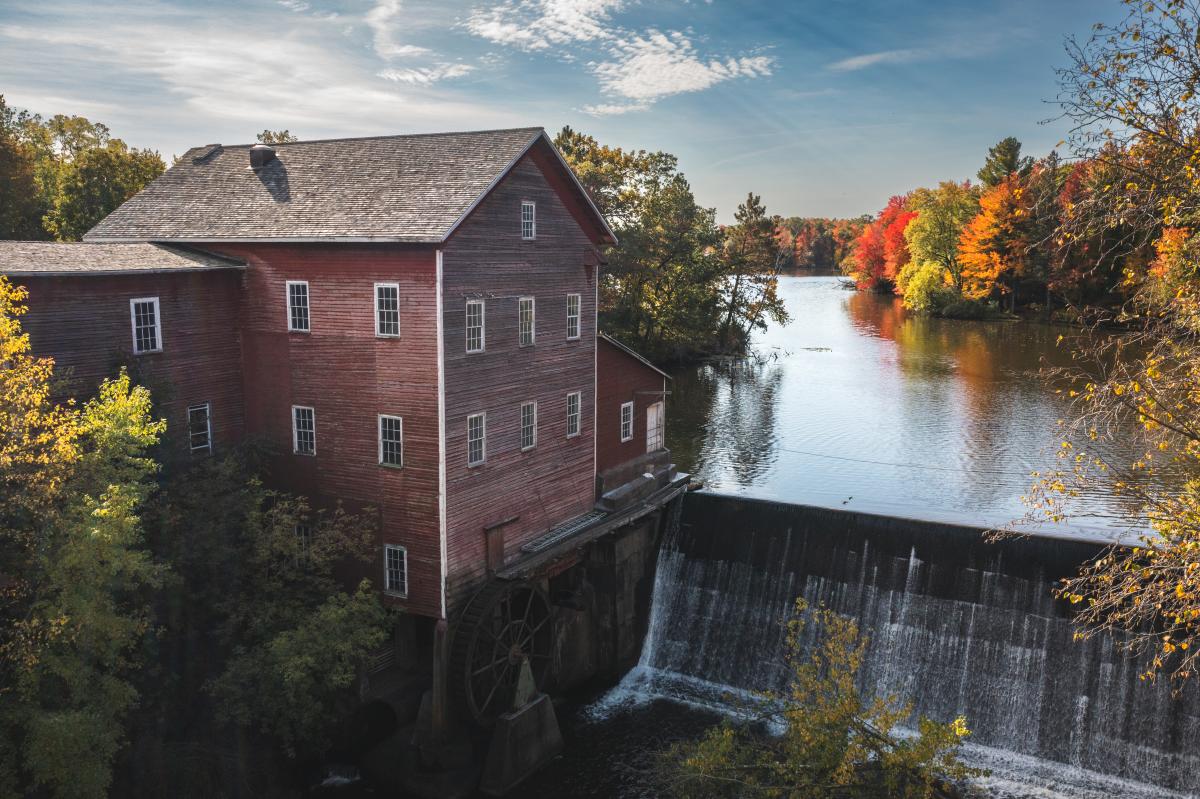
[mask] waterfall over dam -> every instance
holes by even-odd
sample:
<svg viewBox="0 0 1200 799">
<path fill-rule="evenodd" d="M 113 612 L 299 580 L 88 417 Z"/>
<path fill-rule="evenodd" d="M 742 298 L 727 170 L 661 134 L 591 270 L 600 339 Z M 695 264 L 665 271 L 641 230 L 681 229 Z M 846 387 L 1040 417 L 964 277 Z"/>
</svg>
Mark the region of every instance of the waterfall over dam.
<svg viewBox="0 0 1200 799">
<path fill-rule="evenodd" d="M 686 497 L 679 531 L 669 533 L 661 551 L 648 632 L 639 667 L 628 678 L 653 692 L 655 682 L 672 682 L 713 698 L 741 690 L 784 689 L 785 620 L 798 596 L 854 618 L 870 641 L 861 677 L 863 693 L 893 694 L 912 704 L 915 715 L 942 721 L 965 715 L 973 743 L 1190 793 L 1200 789 L 1200 696 L 1193 686 L 1176 698 L 1166 681 L 1142 681 L 1140 662 L 1117 651 L 1109 640 L 1074 641 L 1068 604 L 1052 599 L 1052 587 L 1099 550 L 1096 545 L 1078 541 L 1033 537 L 986 543 L 975 529 L 700 493 Z"/>
</svg>

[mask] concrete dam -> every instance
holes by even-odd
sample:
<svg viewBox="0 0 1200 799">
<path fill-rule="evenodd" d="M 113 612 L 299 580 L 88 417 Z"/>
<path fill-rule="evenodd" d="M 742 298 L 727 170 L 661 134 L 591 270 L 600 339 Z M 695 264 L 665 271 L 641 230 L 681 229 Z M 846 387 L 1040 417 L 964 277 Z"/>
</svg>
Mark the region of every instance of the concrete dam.
<svg viewBox="0 0 1200 799">
<path fill-rule="evenodd" d="M 648 630 L 640 663 L 602 704 L 636 692 L 716 705 L 727 701 L 731 692 L 785 688 L 783 623 L 799 596 L 855 619 L 870 641 L 861 677 L 863 694 L 893 694 L 912 705 L 914 715 L 942 721 L 965 715 L 975 744 L 1189 793 L 1200 790 L 1200 703 L 1194 685 L 1176 697 L 1167 683 L 1140 680 L 1143 663 L 1116 650 L 1111 640 L 1074 641 L 1070 605 L 1052 598 L 1053 585 L 1099 551 L 1095 543 L 1035 537 L 987 543 L 976 529 L 694 492 L 685 498 L 680 525 L 665 532 L 658 564 Z"/>
</svg>

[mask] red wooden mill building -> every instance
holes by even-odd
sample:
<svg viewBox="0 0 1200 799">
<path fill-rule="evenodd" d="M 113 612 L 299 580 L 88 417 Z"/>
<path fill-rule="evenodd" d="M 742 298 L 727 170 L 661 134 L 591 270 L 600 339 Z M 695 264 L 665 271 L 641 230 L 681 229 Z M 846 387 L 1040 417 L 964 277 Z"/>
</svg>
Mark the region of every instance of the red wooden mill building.
<svg viewBox="0 0 1200 799">
<path fill-rule="evenodd" d="M 0 242 L 0 272 L 30 291 L 25 326 L 37 354 L 53 356 L 81 395 L 126 362 L 155 390 L 173 448 L 200 458 L 249 436 L 266 437 L 280 452 L 274 471 L 282 487 L 323 502 L 337 500 L 378 509 L 381 534 L 375 578 L 388 600 L 408 612 L 399 650 L 424 650 L 435 619 L 451 622 L 456 687 L 478 720 L 505 709 L 472 692 L 482 633 L 512 635 L 512 643 L 552 661 L 541 674 L 563 685 L 586 675 L 571 651 L 584 650 L 601 666 L 636 657 L 637 641 L 614 640 L 593 619 L 624 612 L 620 590 L 580 617 L 602 569 L 620 569 L 622 537 L 639 526 L 658 529 L 665 507 L 685 489 L 663 445 L 665 374 L 597 330 L 597 279 L 604 248 L 615 235 L 541 128 L 527 129 L 194 148 L 166 173 L 92 229 L 81 243 Z M 506 631 L 492 625 L 517 601 L 528 607 L 525 627 Z"/>
</svg>

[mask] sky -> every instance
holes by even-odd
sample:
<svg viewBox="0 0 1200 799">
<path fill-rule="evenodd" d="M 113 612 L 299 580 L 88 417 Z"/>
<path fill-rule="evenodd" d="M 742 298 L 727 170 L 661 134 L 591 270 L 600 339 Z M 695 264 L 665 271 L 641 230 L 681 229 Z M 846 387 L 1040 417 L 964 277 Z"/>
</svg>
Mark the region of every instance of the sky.
<svg viewBox="0 0 1200 799">
<path fill-rule="evenodd" d="M 786 216 L 852 216 L 878 211 L 890 196 L 942 180 L 972 178 L 991 144 L 1008 135 L 1018 136 L 1029 154 L 1045 155 L 1065 137 L 1066 125 L 1055 120 L 1056 68 L 1066 66 L 1065 36 L 1086 38 L 1093 23 L 1121 17 L 1119 0 L 820 0 L 502 0 L 174 0 L 156 3 L 127 0 L 0 0 L 0 91 L 12 105 L 43 114 L 79 114 L 105 123 L 131 146 L 155 148 L 167 159 L 201 143 L 249 143 L 261 129 L 288 129 L 302 139 L 531 126 L 555 132 L 567 124 L 610 145 L 675 153 L 699 200 L 726 222 L 749 191 L 761 195 L 769 211 Z"/>
</svg>

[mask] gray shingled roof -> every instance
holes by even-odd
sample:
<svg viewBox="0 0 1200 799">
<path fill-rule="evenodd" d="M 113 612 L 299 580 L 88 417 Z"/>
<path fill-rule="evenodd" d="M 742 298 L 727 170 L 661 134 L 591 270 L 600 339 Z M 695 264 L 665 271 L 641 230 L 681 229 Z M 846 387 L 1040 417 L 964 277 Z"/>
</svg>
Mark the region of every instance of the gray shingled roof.
<svg viewBox="0 0 1200 799">
<path fill-rule="evenodd" d="M 277 157 L 257 172 L 249 167 L 249 145 L 193 148 L 172 168 L 94 227 L 84 238 L 90 241 L 225 241 L 314 239 L 395 241 L 421 243 L 440 242 L 544 132 L 540 127 L 505 130 L 310 141 L 274 145 Z"/>
<path fill-rule="evenodd" d="M 48 276 L 74 274 L 90 274 L 103 275 L 241 268 L 245 265 L 237 260 L 177 247 L 145 243 L 109 244 L 82 242 L 54 242 L 0 241 L 0 274 L 19 276 Z"/>
</svg>

